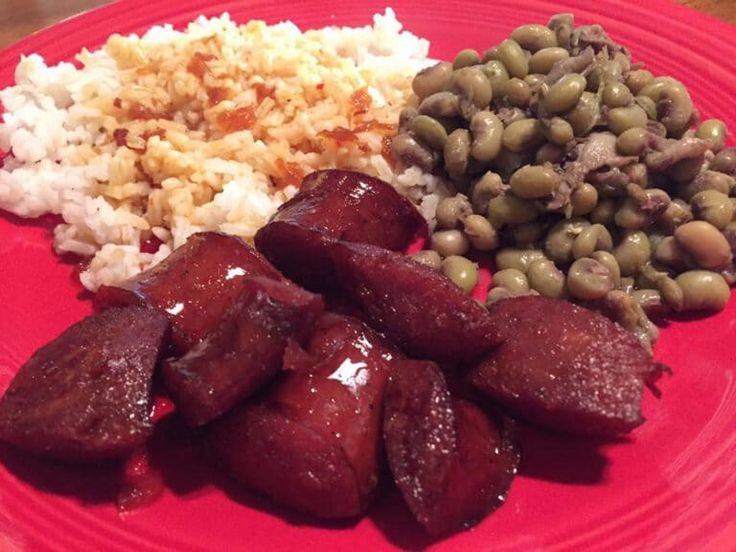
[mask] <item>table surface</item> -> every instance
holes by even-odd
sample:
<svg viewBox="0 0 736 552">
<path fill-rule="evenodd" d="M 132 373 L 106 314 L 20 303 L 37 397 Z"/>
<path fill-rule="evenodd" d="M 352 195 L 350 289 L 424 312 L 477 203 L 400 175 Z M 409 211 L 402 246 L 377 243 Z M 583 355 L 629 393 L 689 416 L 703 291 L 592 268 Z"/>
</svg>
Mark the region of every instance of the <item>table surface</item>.
<svg viewBox="0 0 736 552">
<path fill-rule="evenodd" d="M 110 0 L 3 0 L 3 6 L 0 10 L 0 49 L 34 31 L 53 24 L 63 19 L 94 7 L 106 4 Z M 725 21 L 736 25 L 736 0 L 676 0 L 680 3 L 710 14 Z"/>
</svg>

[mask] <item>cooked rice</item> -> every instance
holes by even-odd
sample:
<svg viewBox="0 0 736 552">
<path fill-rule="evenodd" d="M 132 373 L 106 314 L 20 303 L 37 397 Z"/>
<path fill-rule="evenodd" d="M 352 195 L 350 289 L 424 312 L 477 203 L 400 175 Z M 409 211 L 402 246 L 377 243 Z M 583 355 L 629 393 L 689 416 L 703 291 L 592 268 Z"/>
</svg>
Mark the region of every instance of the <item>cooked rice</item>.
<svg viewBox="0 0 736 552">
<path fill-rule="evenodd" d="M 412 76 L 427 63 L 428 42 L 403 30 L 391 9 L 383 13 L 374 16 L 373 25 L 360 28 L 328 28 L 303 32 L 290 22 L 269 26 L 258 20 L 238 27 L 227 15 L 211 19 L 200 17 L 181 32 L 167 25 L 151 28 L 143 37 L 112 35 L 101 50 L 78 54 L 81 70 L 66 62 L 49 68 L 38 54 L 22 58 L 15 72 L 16 85 L 0 91 L 5 111 L 0 128 L 0 149 L 11 152 L 0 171 L 0 207 L 26 218 L 54 212 L 64 219 L 55 230 L 55 250 L 93 257 L 80 278 L 84 286 L 93 291 L 103 284 L 115 284 L 162 260 L 194 231 L 218 230 L 251 239 L 277 207 L 295 194 L 302 176 L 314 170 L 334 167 L 358 170 L 390 181 L 395 176 L 385 156 L 387 137 L 393 133 L 400 109 L 410 97 Z M 141 244 L 154 237 L 162 242 L 156 253 L 141 252 Z"/>
</svg>

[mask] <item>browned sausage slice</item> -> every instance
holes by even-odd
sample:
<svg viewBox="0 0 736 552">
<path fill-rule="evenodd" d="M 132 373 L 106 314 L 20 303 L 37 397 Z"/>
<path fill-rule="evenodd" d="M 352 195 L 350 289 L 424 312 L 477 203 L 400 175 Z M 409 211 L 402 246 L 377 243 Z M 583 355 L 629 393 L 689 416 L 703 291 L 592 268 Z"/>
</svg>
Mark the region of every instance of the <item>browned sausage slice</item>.
<svg viewBox="0 0 736 552">
<path fill-rule="evenodd" d="M 442 373 L 433 362 L 405 361 L 391 377 L 385 398 L 384 439 L 390 467 L 401 493 L 418 522 L 432 535 L 445 535 L 468 527 L 476 523 L 502 503 L 518 468 L 519 453 L 508 432 L 508 427 L 499 425 L 476 406 L 465 400 L 451 397 Z"/>
<path fill-rule="evenodd" d="M 332 246 L 332 254 L 339 279 L 339 285 L 362 310 L 372 325 L 384 333 L 412 357 L 428 359 L 443 363 L 467 363 L 477 359 L 492 348 L 498 342 L 497 331 L 487 311 L 471 298 L 465 295 L 447 278 L 401 254 L 362 244 L 339 243 Z"/>
<path fill-rule="evenodd" d="M 167 316 L 172 323 L 172 341 L 175 353 L 183 354 L 202 339 L 217 324 L 226 310 L 241 292 L 244 280 L 249 276 L 264 276 L 275 279 L 283 279 L 282 275 L 264 258 L 240 238 L 215 232 L 205 232 L 192 235 L 185 244 L 178 248 L 161 263 L 123 283 L 120 287 L 102 286 L 95 297 L 95 304 L 102 308 L 131 304 L 136 304 L 155 308 Z"/>
<path fill-rule="evenodd" d="M 503 344 L 473 369 L 469 377 L 474 386 L 520 418 L 559 431 L 607 436 L 628 432 L 642 423 L 641 400 L 644 386 L 657 378 L 661 370 L 632 334 L 600 314 L 564 301 L 537 296 L 504 299 L 492 307 L 490 313 L 503 338 Z"/>
<path fill-rule="evenodd" d="M 273 407 L 261 404 L 239 407 L 213 425 L 212 445 L 224 468 L 237 479 L 281 504 L 323 518 L 340 518 L 355 515 L 361 511 L 361 498 L 355 474 L 343 450 L 336 441 L 291 419 Z"/>
<path fill-rule="evenodd" d="M 382 458 L 381 435 L 383 395 L 388 377 L 401 355 L 362 322 L 345 316 L 326 314 L 319 321 L 305 351 L 292 343 L 284 361 L 285 377 L 264 400 L 263 406 L 247 407 L 215 424 L 215 449 L 236 478 L 285 505 L 322 517 L 351 517 L 364 511 L 372 497 L 378 481 Z M 322 457 L 324 464 L 315 469 L 311 459 Z M 345 495 L 336 498 L 334 486 L 338 486 Z"/>
<path fill-rule="evenodd" d="M 38 350 L 18 372 L 0 402 L 0 438 L 28 451 L 60 459 L 88 461 L 122 456 L 144 443 L 153 428 L 150 419 L 150 391 L 153 372 L 168 333 L 168 320 L 155 311 L 137 307 L 125 307 L 88 317 L 73 325 L 54 340 Z"/>
<path fill-rule="evenodd" d="M 302 342 L 309 336 L 314 322 L 323 311 L 323 302 L 320 296 L 308 292 L 291 283 L 262 277 L 244 278 L 241 294 L 224 314 L 219 324 L 185 355 L 181 358 L 168 361 L 163 365 L 164 380 L 178 408 L 191 426 L 204 425 L 228 410 L 241 400 L 253 394 L 278 373 L 281 368 L 284 351 L 289 338 Z"/>
<path fill-rule="evenodd" d="M 255 241 L 256 247 L 289 277 L 311 289 L 326 290 L 333 284 L 326 247 L 327 243 L 337 240 L 372 244 L 386 249 L 398 251 L 404 250 L 412 241 L 427 234 L 426 221 L 412 204 L 388 184 L 378 179 L 356 172 L 337 170 L 326 170 L 313 173 L 305 177 L 301 190 L 293 199 L 282 205 L 269 223 L 256 234 Z"/>
</svg>

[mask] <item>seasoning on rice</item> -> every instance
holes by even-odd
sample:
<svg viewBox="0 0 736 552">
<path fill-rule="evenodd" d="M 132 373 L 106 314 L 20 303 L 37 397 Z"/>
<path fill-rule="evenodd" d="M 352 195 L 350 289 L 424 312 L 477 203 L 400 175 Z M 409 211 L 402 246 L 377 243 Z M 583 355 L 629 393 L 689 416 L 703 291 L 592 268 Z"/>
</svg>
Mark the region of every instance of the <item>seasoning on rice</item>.
<svg viewBox="0 0 736 552">
<path fill-rule="evenodd" d="M 55 250 L 93 257 L 80 280 L 91 291 L 103 284 L 115 284 L 160 261 L 196 230 L 220 230 L 250 239 L 281 203 L 294 195 L 303 176 L 314 170 L 334 167 L 361 171 L 391 181 L 394 175 L 387 153 L 386 138 L 395 133 L 399 112 L 410 97 L 412 76 L 427 64 L 428 42 L 402 30 L 392 10 L 374 16 L 374 25 L 360 28 L 328 28 L 303 32 L 290 22 L 269 26 L 259 20 L 238 26 L 226 15 L 211 19 L 201 17 L 180 32 L 167 25 L 151 28 L 143 37 L 112 35 L 101 50 L 80 52 L 81 70 L 65 62 L 49 68 L 38 54 L 23 58 L 16 69 L 16 85 L 0 91 L 5 111 L 0 127 L 0 150 L 11 151 L 0 171 L 0 207 L 27 218 L 58 213 L 65 221 L 55 228 Z M 156 252 L 143 251 L 141 245 L 154 239 L 162 241 Z"/>
</svg>

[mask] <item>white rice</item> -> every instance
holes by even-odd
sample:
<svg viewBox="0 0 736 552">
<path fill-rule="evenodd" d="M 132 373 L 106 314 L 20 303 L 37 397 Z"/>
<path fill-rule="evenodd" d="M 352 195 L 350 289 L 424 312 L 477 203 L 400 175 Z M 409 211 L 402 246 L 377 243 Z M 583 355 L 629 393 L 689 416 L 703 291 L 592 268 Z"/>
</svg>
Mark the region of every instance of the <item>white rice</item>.
<svg viewBox="0 0 736 552">
<path fill-rule="evenodd" d="M 428 64 L 428 42 L 404 31 L 391 9 L 373 17 L 373 25 L 360 28 L 329 28 L 304 32 L 288 22 L 270 26 L 256 20 L 238 27 L 227 14 L 211 19 L 200 17 L 181 32 L 167 25 L 154 27 L 141 37 L 112 35 L 102 50 L 80 53 L 81 70 L 66 62 L 50 68 L 36 53 L 22 58 L 15 71 L 15 85 L 0 91 L 5 112 L 0 123 L 0 150 L 11 151 L 0 171 L 0 207 L 25 218 L 51 213 L 61 215 L 63 222 L 55 228 L 54 245 L 58 253 L 70 252 L 92 258 L 80 281 L 90 290 L 126 279 L 162 260 L 194 231 L 219 230 L 250 239 L 281 203 L 294 195 L 299 177 L 313 170 L 335 167 L 359 170 L 391 181 L 395 176 L 382 151 L 389 126 L 396 123 L 400 109 L 410 100 L 412 75 Z M 396 186 L 405 193 L 432 191 L 437 184 L 410 170 L 396 178 Z M 229 127 L 227 115 L 242 114 L 243 105 L 257 121 L 250 127 L 237 117 L 238 127 Z M 356 131 L 357 140 L 342 143 L 328 134 L 343 127 Z M 162 243 L 155 254 L 141 252 L 141 243 L 155 235 Z M 431 219 L 435 206 L 429 198 L 420 206 Z M 361 97 L 371 103 L 364 113 L 355 105 Z M 137 106 L 145 109 L 144 116 L 133 115 Z M 202 64 L 189 66 L 197 55 Z"/>
</svg>

